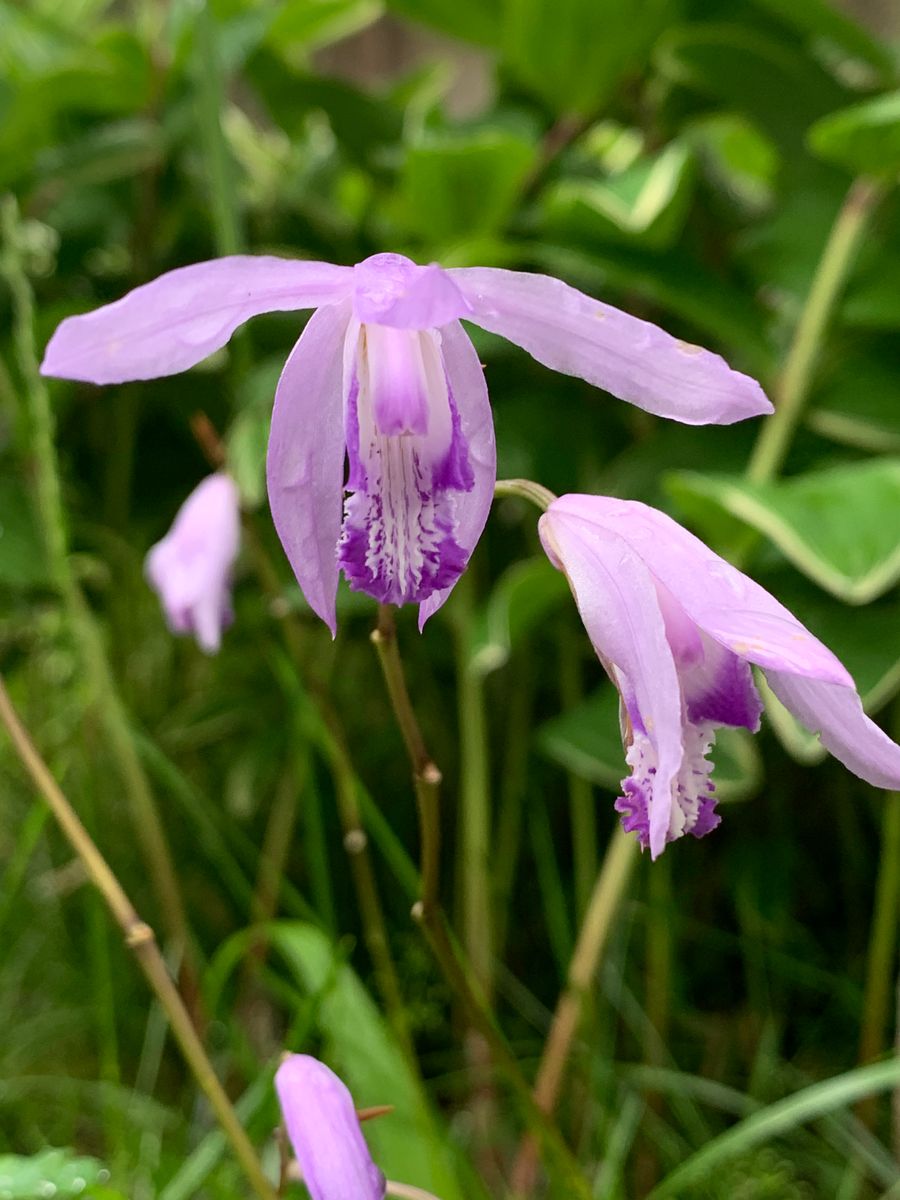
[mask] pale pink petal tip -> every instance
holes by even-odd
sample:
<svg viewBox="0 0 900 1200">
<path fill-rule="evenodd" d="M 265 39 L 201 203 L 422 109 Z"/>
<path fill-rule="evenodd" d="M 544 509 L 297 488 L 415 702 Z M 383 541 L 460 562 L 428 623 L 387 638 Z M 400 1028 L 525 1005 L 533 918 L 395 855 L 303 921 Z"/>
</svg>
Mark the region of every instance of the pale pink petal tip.
<svg viewBox="0 0 900 1200">
<path fill-rule="evenodd" d="M 312 1200 L 384 1200 L 386 1186 L 384 1176 L 373 1161 L 361 1130 L 352 1096 L 340 1078 L 323 1063 L 309 1055 L 294 1054 L 286 1057 L 276 1073 L 275 1084 L 287 1131 L 303 1180 Z"/>
</svg>

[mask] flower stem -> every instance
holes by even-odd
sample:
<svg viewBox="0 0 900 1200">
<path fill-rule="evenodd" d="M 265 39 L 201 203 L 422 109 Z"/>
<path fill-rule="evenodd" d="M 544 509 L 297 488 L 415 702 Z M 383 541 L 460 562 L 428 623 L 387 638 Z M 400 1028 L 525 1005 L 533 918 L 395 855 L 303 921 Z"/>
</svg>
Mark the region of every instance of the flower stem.
<svg viewBox="0 0 900 1200">
<path fill-rule="evenodd" d="M 18 756 L 36 787 L 47 803 L 60 827 L 121 930 L 127 947 L 132 951 L 153 991 L 166 1013 L 177 1042 L 197 1083 L 206 1095 L 225 1134 L 228 1138 L 255 1194 L 262 1200 L 274 1200 L 275 1193 L 265 1176 L 255 1151 L 212 1067 L 157 945 L 153 931 L 138 915 L 127 895 L 38 752 L 18 716 L 3 681 L 0 677 L 0 719 L 8 732 Z"/>
<path fill-rule="evenodd" d="M 552 491 L 531 480 L 517 478 L 496 481 L 494 491 L 494 498 L 516 497 L 524 499 L 538 507 L 543 513 L 557 497 Z"/>
<path fill-rule="evenodd" d="M 548 1037 L 541 1056 L 534 1088 L 534 1100 L 542 1112 L 550 1114 L 557 1104 L 571 1051 L 581 1018 L 584 997 L 596 976 L 616 916 L 638 857 L 637 841 L 617 826 L 610 842 L 595 884 L 569 967 L 566 985 L 557 1002 Z M 533 1139 L 527 1137 L 521 1145 L 513 1168 L 511 1192 L 515 1196 L 527 1196 L 535 1183 L 536 1149 Z"/>
<path fill-rule="evenodd" d="M 885 797 L 882 821 L 881 847 L 874 908 L 868 953 L 859 1049 L 859 1063 L 863 1066 L 877 1059 L 885 1050 L 885 1033 L 896 971 L 897 926 L 900 913 L 900 793 L 890 793 Z M 875 1125 L 878 1109 L 877 1097 L 869 1097 L 859 1105 L 859 1117 L 869 1126 Z"/>
<path fill-rule="evenodd" d="M 453 937 L 439 900 L 439 793 L 440 773 L 428 752 L 410 697 L 396 639 L 396 631 L 392 610 L 381 605 L 377 627 L 371 637 L 380 659 L 388 693 L 412 766 L 418 802 L 422 848 L 422 891 L 420 900 L 413 906 L 413 916 L 419 923 L 451 992 L 460 1000 L 467 1020 L 490 1047 L 492 1061 L 512 1090 L 525 1122 L 546 1153 L 548 1164 L 554 1167 L 572 1200 L 588 1200 L 590 1191 L 570 1152 L 552 1123 L 536 1102 L 514 1056 L 496 1022 L 479 983 Z M 434 769 L 433 783 L 423 789 L 421 776 L 429 766 Z"/>
<path fill-rule="evenodd" d="M 191 949 L 188 926 L 176 872 L 156 803 L 133 742 L 129 719 L 114 680 L 98 626 L 86 602 L 71 566 L 61 492 L 58 461 L 54 439 L 54 421 L 46 387 L 40 374 L 34 335 L 34 302 L 22 260 L 18 211 L 14 198 L 5 197 L 0 214 L 4 247 L 0 267 L 12 294 L 14 317 L 14 346 L 23 381 L 30 426 L 36 505 L 50 576 L 64 606 L 89 686 L 92 704 L 97 711 L 124 784 L 137 841 L 145 857 L 168 937 L 175 943 L 174 951 L 189 958 Z"/>
<path fill-rule="evenodd" d="M 440 797 L 441 773 L 429 754 L 410 699 L 398 646 L 393 612 L 388 605 L 379 605 L 377 624 L 370 637 L 378 655 L 389 696 L 411 765 L 418 812 L 421 842 L 420 851 L 421 891 L 419 902 L 423 922 L 427 924 L 433 910 L 439 906 L 440 818 Z"/>
<path fill-rule="evenodd" d="M 747 469 L 747 478 L 754 483 L 767 483 L 780 472 L 810 392 L 825 336 L 873 213 L 887 190 L 881 181 L 860 177 L 853 182 L 838 213 L 818 264 L 783 367 L 774 388 L 775 413 L 763 423 Z"/>
</svg>

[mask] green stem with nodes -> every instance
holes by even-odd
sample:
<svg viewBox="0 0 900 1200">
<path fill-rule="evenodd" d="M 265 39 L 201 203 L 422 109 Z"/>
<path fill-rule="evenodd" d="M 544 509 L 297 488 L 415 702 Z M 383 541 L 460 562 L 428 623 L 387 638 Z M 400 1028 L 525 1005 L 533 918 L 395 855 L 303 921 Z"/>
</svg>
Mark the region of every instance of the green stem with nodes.
<svg viewBox="0 0 900 1200">
<path fill-rule="evenodd" d="M 440 773 L 428 752 L 409 694 L 402 661 L 397 644 L 392 610 L 380 605 L 378 623 L 372 639 L 380 659 L 388 693 L 412 766 L 417 795 L 423 860 L 421 897 L 413 907 L 413 917 L 419 922 L 450 990 L 460 1000 L 467 1020 L 489 1045 L 492 1061 L 512 1089 L 525 1121 L 545 1152 L 549 1164 L 554 1165 L 572 1200 L 588 1200 L 590 1191 L 571 1154 L 554 1126 L 537 1104 L 514 1056 L 496 1022 L 479 984 L 453 937 L 439 900 Z M 421 776 L 430 765 L 433 769 L 432 781 L 423 790 Z"/>
<path fill-rule="evenodd" d="M 167 937 L 174 941 L 176 954 L 189 956 L 191 947 L 186 916 L 174 865 L 154 797 L 134 745 L 129 719 L 112 675 L 100 631 L 74 575 L 69 556 L 58 461 L 54 439 L 54 422 L 47 389 L 40 374 L 34 335 L 34 300 L 22 260 L 18 211 L 14 198 L 5 197 L 0 207 L 3 247 L 0 268 L 12 293 L 14 321 L 14 346 L 23 381 L 30 426 L 36 504 L 50 575 L 64 606 L 90 689 L 91 703 L 99 715 L 123 781 L 138 844 L 145 857 L 150 878 L 155 889 Z"/>
<path fill-rule="evenodd" d="M 0 720 L 7 730 L 17 754 L 38 791 L 42 795 L 93 884 L 98 889 L 164 1011 L 187 1064 L 196 1081 L 207 1097 L 223 1131 L 230 1142 L 252 1188 L 259 1200 L 275 1200 L 275 1193 L 264 1173 L 255 1151 L 212 1067 L 157 945 L 153 931 L 138 915 L 115 874 L 100 852 L 38 752 L 18 716 L 4 684 L 0 678 Z"/>
<path fill-rule="evenodd" d="M 370 637 L 378 655 L 392 707 L 412 766 L 421 840 L 420 853 L 421 891 L 418 903 L 421 909 L 421 918 L 426 925 L 433 911 L 439 907 L 440 823 L 440 797 L 441 773 L 429 754 L 410 700 L 398 647 L 393 611 L 386 605 L 379 605 L 377 624 Z"/>
<path fill-rule="evenodd" d="M 617 825 L 595 883 L 569 966 L 566 985 L 557 1002 L 548 1037 L 541 1056 L 534 1087 L 534 1099 L 540 1110 L 550 1115 L 557 1104 L 574 1042 L 582 1017 L 584 999 L 594 981 L 616 917 L 639 855 L 637 841 Z M 527 1196 L 535 1183 L 536 1146 L 529 1137 L 521 1145 L 513 1168 L 511 1189 L 514 1196 Z"/>
<path fill-rule="evenodd" d="M 886 185 L 877 180 L 861 177 L 853 182 L 835 220 L 816 270 L 782 370 L 774 388 L 775 413 L 763 424 L 746 471 L 748 481 L 764 484 L 774 478 L 782 467 L 811 389 L 825 336 L 875 209 L 886 193 Z"/>
</svg>

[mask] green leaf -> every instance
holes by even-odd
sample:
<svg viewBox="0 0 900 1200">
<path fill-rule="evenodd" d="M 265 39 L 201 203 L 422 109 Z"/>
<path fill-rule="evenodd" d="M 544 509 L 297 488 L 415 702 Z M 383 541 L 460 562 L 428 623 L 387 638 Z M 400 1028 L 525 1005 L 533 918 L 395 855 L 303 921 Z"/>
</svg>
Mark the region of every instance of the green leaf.
<svg viewBox="0 0 900 1200">
<path fill-rule="evenodd" d="M 86 1190 L 105 1181 L 109 1174 L 96 1159 L 75 1156 L 73 1151 L 66 1149 L 49 1149 L 30 1157 L 11 1155 L 0 1155 L 0 1195 L 7 1200 L 45 1200 L 49 1196 L 64 1198 L 90 1195 Z"/>
<path fill-rule="evenodd" d="M 399 205 L 405 226 L 432 245 L 457 239 L 490 234 L 500 229 L 511 215 L 523 183 L 535 160 L 537 148 L 524 138 L 501 129 L 487 129 L 468 134 L 434 134 L 408 150 L 400 179 Z"/>
<path fill-rule="evenodd" d="M 763 128 L 776 142 L 794 147 L 801 142 L 809 124 L 823 113 L 841 104 L 846 94 L 824 70 L 786 41 L 739 24 L 722 22 L 687 25 L 670 30 L 660 42 L 657 57 L 658 69 L 669 80 L 713 98 L 729 108 L 740 111 Z"/>
<path fill-rule="evenodd" d="M 387 1176 L 427 1189 L 445 1200 L 462 1200 L 463 1195 L 456 1177 L 448 1142 L 439 1133 L 437 1121 L 418 1079 L 413 1074 L 363 984 L 321 930 L 301 922 L 275 922 L 268 927 L 271 944 L 284 956 L 304 990 L 316 996 L 316 1021 L 325 1040 L 324 1055 L 348 1085 L 358 1106 L 392 1104 L 394 1113 L 373 1123 L 365 1130 L 375 1158 Z"/>
<path fill-rule="evenodd" d="M 851 604 L 864 604 L 881 595 L 900 579 L 900 460 L 887 458 L 817 471 L 780 482 L 756 486 L 739 477 L 726 477 L 687 472 L 670 476 L 665 485 L 676 500 L 691 505 L 694 516 L 703 519 L 703 510 L 712 507 L 714 519 L 722 520 L 716 508 L 768 537 L 798 570 L 833 595 Z"/>
<path fill-rule="evenodd" d="M 551 231 L 564 231 L 572 234 L 634 240 L 656 248 L 671 245 L 681 232 L 690 204 L 694 171 L 691 153 L 683 143 L 673 142 L 657 155 L 641 159 L 625 170 L 604 180 L 565 179 L 546 190 L 544 204 L 547 224 Z"/>
<path fill-rule="evenodd" d="M 751 121 L 739 113 L 719 112 L 696 118 L 686 128 L 683 136 L 694 149 L 706 173 L 715 185 L 748 210 L 759 210 L 772 204 L 780 156 L 773 142 Z"/>
<path fill-rule="evenodd" d="M 569 596 L 569 590 L 565 577 L 544 558 L 532 558 L 515 564 L 501 575 L 476 623 L 470 654 L 470 668 L 483 677 L 505 665 L 517 643 Z"/>
<path fill-rule="evenodd" d="M 627 771 L 619 724 L 619 700 L 617 690 L 611 685 L 606 685 L 583 703 L 543 725 L 538 734 L 538 747 L 550 759 L 583 779 L 610 790 L 617 790 Z M 761 766 L 755 744 L 747 731 L 723 728 L 717 731 L 716 742 L 710 757 L 715 764 L 714 777 L 718 796 L 723 800 L 742 800 L 757 790 L 761 780 Z"/>
<path fill-rule="evenodd" d="M 423 23 L 455 37 L 481 45 L 495 47 L 500 37 L 502 0 L 387 0 L 387 7 L 402 16 L 414 21 Z"/>
<path fill-rule="evenodd" d="M 900 364 L 885 353 L 870 352 L 866 355 L 845 354 L 831 377 L 823 381 L 817 393 L 814 407 L 808 412 L 806 424 L 818 433 L 840 443 L 877 453 L 900 454 Z"/>
<path fill-rule="evenodd" d="M 860 25 L 827 0 L 752 0 L 758 7 L 775 15 L 799 32 L 807 34 L 813 42 L 828 42 L 839 51 L 841 63 L 845 66 L 847 56 L 861 60 L 880 72 L 891 75 L 895 68 L 887 45 L 872 36 Z"/>
<path fill-rule="evenodd" d="M 611 96 L 621 80 L 648 55 L 658 35 L 678 16 L 681 6 L 678 0 L 557 0 L 552 5 L 543 0 L 507 0 L 503 48 L 506 63 L 518 80 L 546 102 L 559 114 L 594 115 Z"/>
<path fill-rule="evenodd" d="M 383 10 L 382 0 L 288 0 L 280 5 L 280 9 L 268 29 L 265 41 L 279 52 L 295 52 L 301 48 L 306 51 L 327 45 L 367 27 L 381 15 Z"/>
<path fill-rule="evenodd" d="M 659 1200 L 696 1194 L 695 1184 L 709 1178 L 724 1165 L 759 1145 L 788 1133 L 803 1125 L 837 1109 L 848 1108 L 863 1097 L 889 1090 L 900 1084 L 900 1058 L 894 1057 L 887 1061 L 856 1069 L 811 1086 L 766 1107 L 713 1139 L 685 1160 L 648 1194 L 647 1200 Z"/>
<path fill-rule="evenodd" d="M 813 152 L 826 161 L 836 164 L 855 174 L 894 174 L 900 167 L 900 89 L 831 114 L 816 122 L 809 131 L 808 142 Z"/>
</svg>

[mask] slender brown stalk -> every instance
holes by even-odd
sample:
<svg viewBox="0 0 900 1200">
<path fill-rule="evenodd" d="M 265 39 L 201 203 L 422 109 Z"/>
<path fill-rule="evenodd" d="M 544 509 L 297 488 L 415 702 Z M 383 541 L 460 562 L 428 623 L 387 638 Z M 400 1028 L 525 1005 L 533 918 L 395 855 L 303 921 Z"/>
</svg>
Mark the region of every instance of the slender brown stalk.
<svg viewBox="0 0 900 1200">
<path fill-rule="evenodd" d="M 537 1104 L 513 1054 L 497 1024 L 480 985 L 456 943 L 439 900 L 439 795 L 440 773 L 428 751 L 409 694 L 391 610 L 382 606 L 372 639 L 381 662 L 389 697 L 410 759 L 418 801 L 422 862 L 422 896 L 412 908 L 451 992 L 459 999 L 466 1019 L 489 1046 L 493 1064 L 509 1084 L 525 1122 L 566 1187 L 566 1195 L 576 1200 L 587 1200 L 591 1193 L 570 1152 L 550 1120 Z"/>
<path fill-rule="evenodd" d="M 4 683 L 0 677 L 0 718 L 27 773 L 46 802 L 89 877 L 100 893 L 167 1016 L 184 1058 L 196 1081 L 205 1094 L 255 1193 L 262 1200 L 274 1200 L 275 1193 L 263 1171 L 254 1149 L 213 1069 L 158 947 L 153 930 L 140 918 L 111 868 L 102 855 L 32 742 L 13 705 Z"/>
<path fill-rule="evenodd" d="M 638 857 L 637 841 L 617 826 L 598 874 L 570 964 L 566 986 L 558 1000 L 538 1069 L 534 1089 L 534 1099 L 541 1111 L 550 1115 L 557 1104 L 573 1044 L 581 1020 L 584 997 L 594 980 L 628 881 Z M 527 1196 L 534 1186 L 537 1161 L 537 1149 L 532 1138 L 526 1138 L 521 1145 L 513 1168 L 511 1189 L 514 1196 Z"/>
<path fill-rule="evenodd" d="M 380 661 L 389 696 L 411 764 L 419 817 L 421 873 L 420 918 L 428 925 L 433 910 L 439 906 L 440 810 L 441 773 L 429 754 L 411 702 L 398 649 L 393 611 L 386 605 L 379 605 L 377 627 L 370 636 Z"/>
</svg>

